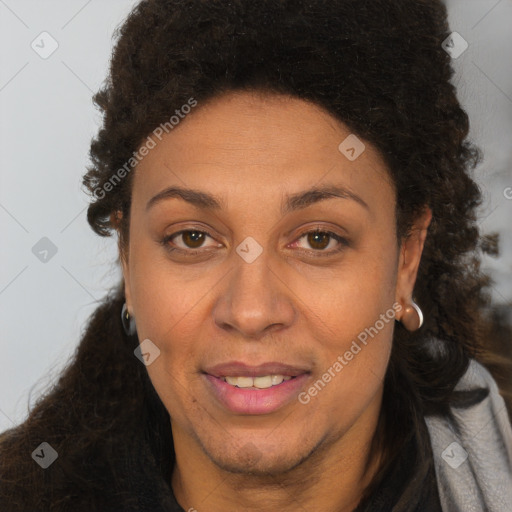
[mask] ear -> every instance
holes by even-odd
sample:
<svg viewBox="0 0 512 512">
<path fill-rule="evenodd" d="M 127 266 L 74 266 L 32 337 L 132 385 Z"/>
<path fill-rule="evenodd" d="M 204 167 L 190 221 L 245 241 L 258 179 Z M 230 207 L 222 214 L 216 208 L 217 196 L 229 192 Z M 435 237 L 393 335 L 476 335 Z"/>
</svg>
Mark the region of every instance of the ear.
<svg viewBox="0 0 512 512">
<path fill-rule="evenodd" d="M 396 319 L 401 320 L 404 310 L 411 303 L 412 295 L 427 233 L 432 217 L 432 211 L 426 205 L 421 214 L 417 216 L 412 226 L 410 231 L 402 241 L 398 260 L 397 279 L 395 295 L 395 300 L 403 306 L 399 313 L 397 312 Z"/>
<path fill-rule="evenodd" d="M 110 214 L 110 225 L 116 229 L 118 236 L 118 251 L 123 277 L 124 292 L 128 311 L 131 316 L 133 316 L 133 312 L 131 299 L 130 280 L 128 261 L 128 248 L 124 249 L 121 245 L 120 238 L 120 222 L 122 218 L 122 212 L 118 210 Z"/>
</svg>

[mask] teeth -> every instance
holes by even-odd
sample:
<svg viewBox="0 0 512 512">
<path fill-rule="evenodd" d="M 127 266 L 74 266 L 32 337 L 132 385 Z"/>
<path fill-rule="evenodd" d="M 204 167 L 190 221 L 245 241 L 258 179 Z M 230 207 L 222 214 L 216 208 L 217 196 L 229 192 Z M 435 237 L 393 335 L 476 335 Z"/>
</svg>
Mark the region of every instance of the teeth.
<svg viewBox="0 0 512 512">
<path fill-rule="evenodd" d="M 289 376 L 277 375 L 267 375 L 253 378 L 252 377 L 242 376 L 235 377 L 231 376 L 227 376 L 223 378 L 224 381 L 231 385 L 241 388 L 249 388 L 253 387 L 259 389 L 267 389 L 273 386 L 281 384 L 284 381 L 290 380 L 293 377 Z"/>
<path fill-rule="evenodd" d="M 254 378 L 250 377 L 240 376 L 242 377 L 226 377 L 226 382 L 231 385 L 237 386 L 242 388 L 246 388 L 254 386 L 253 385 L 253 379 Z"/>
<path fill-rule="evenodd" d="M 272 375 L 271 378 L 271 383 L 272 385 L 276 385 L 280 384 L 284 380 L 288 380 L 292 377 L 286 377 L 279 375 Z"/>
</svg>

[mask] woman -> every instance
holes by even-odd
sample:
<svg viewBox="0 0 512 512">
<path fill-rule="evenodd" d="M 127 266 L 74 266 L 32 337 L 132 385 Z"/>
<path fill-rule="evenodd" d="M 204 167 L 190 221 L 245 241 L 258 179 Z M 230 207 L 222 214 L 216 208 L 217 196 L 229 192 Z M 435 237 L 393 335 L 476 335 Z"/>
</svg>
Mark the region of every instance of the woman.
<svg viewBox="0 0 512 512">
<path fill-rule="evenodd" d="M 93 314 L 74 358 L 52 391 L 36 405 L 27 421 L 1 436 L 1 510 L 266 511 L 405 511 L 506 510 L 511 498 L 512 430 L 494 379 L 480 362 L 485 349 L 478 335 L 485 277 L 479 273 L 475 211 L 481 196 L 469 173 L 478 161 L 478 150 L 467 141 L 468 120 L 449 81 L 454 71 L 442 44 L 449 35 L 445 7 L 439 1 L 200 1 L 142 0 L 120 29 L 107 84 L 94 98 L 104 113 L 104 124 L 91 146 L 92 164 L 83 180 L 92 196 L 87 219 L 99 236 L 117 233 L 123 281 Z"/>
</svg>

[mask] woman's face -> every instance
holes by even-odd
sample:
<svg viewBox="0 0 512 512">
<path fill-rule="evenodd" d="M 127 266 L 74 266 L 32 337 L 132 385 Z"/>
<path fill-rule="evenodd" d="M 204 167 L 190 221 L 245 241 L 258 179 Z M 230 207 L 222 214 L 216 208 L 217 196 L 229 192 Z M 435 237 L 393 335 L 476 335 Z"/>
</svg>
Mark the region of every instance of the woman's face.
<svg viewBox="0 0 512 512">
<path fill-rule="evenodd" d="M 136 320 L 139 339 L 161 352 L 146 368 L 154 386 L 171 417 L 173 437 L 192 457 L 205 456 L 218 467 L 235 472 L 278 473 L 294 467 L 320 449 L 374 429 L 380 406 L 383 381 L 390 353 L 395 312 L 405 305 L 412 291 L 421 243 L 404 261 L 395 233 L 395 193 L 384 163 L 372 145 L 360 146 L 347 128 L 318 107 L 294 98 L 237 92 L 198 106 L 157 144 L 138 165 L 134 177 L 128 254 L 123 263 L 128 308 Z"/>
</svg>

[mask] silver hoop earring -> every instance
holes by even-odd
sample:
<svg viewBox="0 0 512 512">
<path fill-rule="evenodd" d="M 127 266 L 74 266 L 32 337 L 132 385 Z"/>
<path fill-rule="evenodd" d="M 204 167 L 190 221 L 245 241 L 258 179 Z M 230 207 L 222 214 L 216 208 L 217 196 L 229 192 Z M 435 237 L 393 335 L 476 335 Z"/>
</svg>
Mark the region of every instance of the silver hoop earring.
<svg viewBox="0 0 512 512">
<path fill-rule="evenodd" d="M 424 317 L 421 308 L 413 301 L 415 300 L 411 300 L 411 305 L 416 311 L 418 315 L 419 319 L 419 324 L 418 329 L 422 326 L 424 321 Z"/>
<path fill-rule="evenodd" d="M 125 332 L 127 336 L 132 336 L 136 334 L 136 327 L 135 320 L 129 313 L 125 302 L 122 307 L 121 316 L 122 325 Z"/>
</svg>

